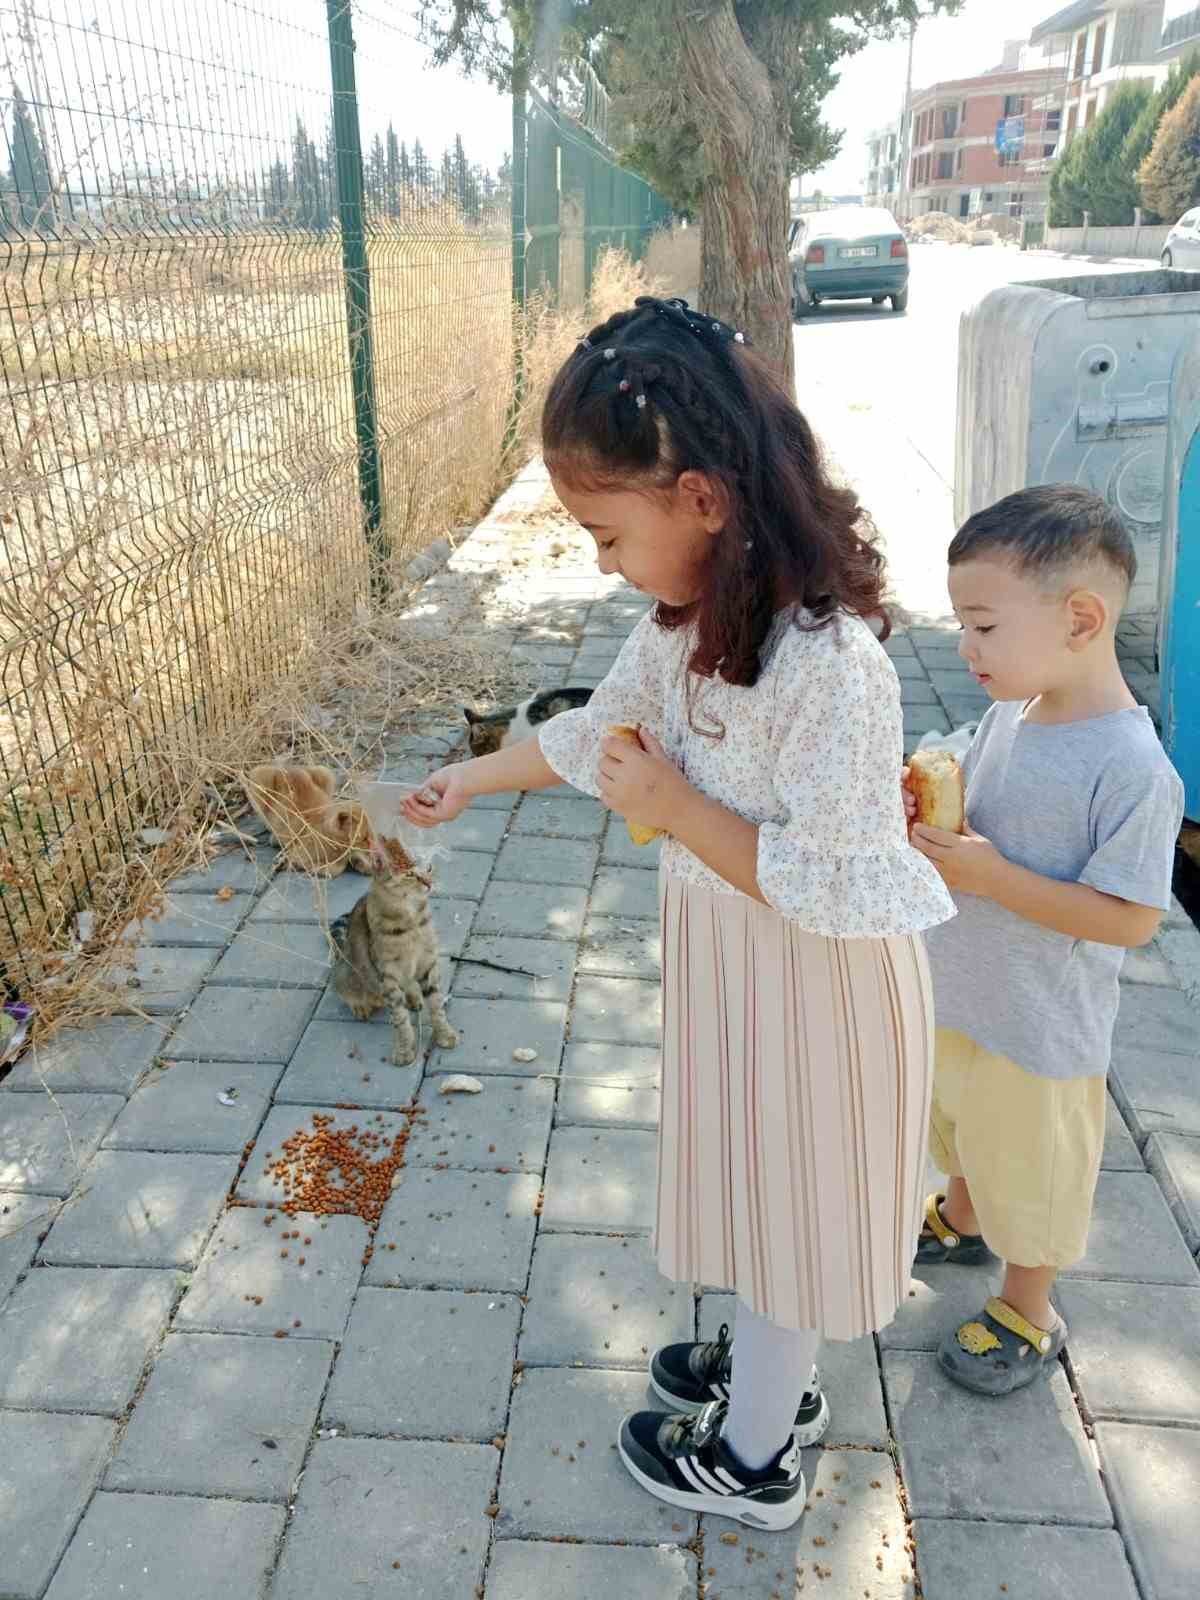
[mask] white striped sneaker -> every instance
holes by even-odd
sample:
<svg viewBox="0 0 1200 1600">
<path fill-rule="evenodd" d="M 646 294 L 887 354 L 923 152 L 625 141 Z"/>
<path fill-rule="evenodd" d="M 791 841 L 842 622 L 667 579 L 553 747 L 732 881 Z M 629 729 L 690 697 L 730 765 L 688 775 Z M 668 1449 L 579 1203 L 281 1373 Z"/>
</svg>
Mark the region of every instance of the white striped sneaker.
<svg viewBox="0 0 1200 1600">
<path fill-rule="evenodd" d="M 697 1414 L 668 1416 L 650 1411 L 631 1414 L 621 1425 L 618 1443 L 620 1457 L 635 1480 L 652 1495 L 673 1506 L 694 1512 L 724 1516 L 760 1530 L 782 1530 L 792 1526 L 804 1512 L 806 1493 L 799 1446 L 791 1440 L 767 1466 L 755 1472 L 745 1468 L 720 1436 L 728 1406 L 715 1400 Z"/>
<path fill-rule="evenodd" d="M 732 1347 L 728 1324 L 723 1324 L 715 1341 L 678 1343 L 661 1347 L 650 1359 L 650 1380 L 654 1391 L 674 1413 L 697 1413 L 714 1400 L 729 1400 L 732 1366 Z M 829 1407 L 821 1389 L 818 1369 L 813 1366 L 808 1388 L 802 1398 L 793 1423 L 793 1439 L 802 1448 L 813 1446 L 824 1436 L 830 1421 Z"/>
</svg>

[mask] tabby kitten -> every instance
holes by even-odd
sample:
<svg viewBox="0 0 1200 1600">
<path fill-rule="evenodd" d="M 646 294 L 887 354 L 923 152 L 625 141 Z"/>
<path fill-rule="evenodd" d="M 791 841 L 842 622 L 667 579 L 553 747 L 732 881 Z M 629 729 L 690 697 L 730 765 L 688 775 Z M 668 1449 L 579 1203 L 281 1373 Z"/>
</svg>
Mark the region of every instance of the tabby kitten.
<svg viewBox="0 0 1200 1600">
<path fill-rule="evenodd" d="M 593 689 L 583 687 L 567 687 L 540 692 L 517 706 L 479 714 L 465 707 L 463 713 L 468 725 L 468 739 L 472 756 L 480 757 L 517 743 L 533 734 L 542 723 L 563 712 L 586 706 L 592 697 Z"/>
<path fill-rule="evenodd" d="M 391 1008 L 394 1033 L 393 1063 L 401 1067 L 412 1063 L 417 1057 L 417 1043 L 409 1010 L 420 1013 L 425 995 L 429 999 L 433 1039 L 440 1048 L 453 1048 L 459 1036 L 448 1021 L 440 985 L 437 938 L 428 904 L 432 875 L 416 866 L 397 841 L 377 836 L 371 849 L 372 884 L 347 915 L 337 920 L 330 929 L 337 953 L 333 974 L 334 989 L 356 1017 L 364 1021 L 385 1003 Z"/>
</svg>

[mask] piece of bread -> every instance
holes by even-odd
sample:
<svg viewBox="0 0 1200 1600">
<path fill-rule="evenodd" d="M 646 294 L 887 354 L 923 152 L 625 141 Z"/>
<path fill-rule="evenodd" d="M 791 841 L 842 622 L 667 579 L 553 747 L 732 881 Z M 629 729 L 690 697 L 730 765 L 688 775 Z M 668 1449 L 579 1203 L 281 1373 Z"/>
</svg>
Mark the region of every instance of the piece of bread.
<svg viewBox="0 0 1200 1600">
<path fill-rule="evenodd" d="M 949 832 L 962 834 L 965 821 L 965 787 L 961 766 L 953 754 L 945 750 L 931 749 L 914 753 L 909 764 L 909 786 L 917 801 L 917 821 L 926 826 Z"/>
<path fill-rule="evenodd" d="M 619 724 L 611 724 L 607 730 L 609 736 L 624 740 L 641 748 L 639 725 Z M 627 828 L 634 845 L 645 846 L 661 835 L 662 831 L 627 822 Z"/>
</svg>

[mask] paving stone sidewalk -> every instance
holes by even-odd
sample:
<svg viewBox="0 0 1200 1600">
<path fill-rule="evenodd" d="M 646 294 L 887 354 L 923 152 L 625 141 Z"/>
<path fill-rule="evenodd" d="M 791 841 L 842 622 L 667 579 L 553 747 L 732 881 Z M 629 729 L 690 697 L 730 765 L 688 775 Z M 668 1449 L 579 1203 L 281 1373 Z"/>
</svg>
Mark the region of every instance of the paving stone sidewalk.
<svg viewBox="0 0 1200 1600">
<path fill-rule="evenodd" d="M 908 1600 L 977 1600 L 1037 1591 L 1048 1600 L 1192 1600 L 1200 1558 L 1196 1497 L 1200 1476 L 1200 938 L 1177 906 L 1155 946 L 1128 960 L 1092 1252 L 1059 1289 L 1072 1330 L 1069 1364 L 1003 1405 L 973 1399 L 940 1379 L 933 1352 L 946 1323 L 989 1291 L 984 1270 L 924 1271 L 898 1320 L 878 1339 L 828 1347 L 821 1360 L 834 1416 L 826 1447 L 809 1453 L 810 1509 L 796 1530 L 770 1537 L 661 1508 L 626 1477 L 612 1443 L 622 1413 L 647 1403 L 646 1356 L 663 1339 L 715 1335 L 733 1300 L 662 1281 L 648 1253 L 656 1126 L 657 933 L 654 862 L 594 800 L 568 792 L 492 799 L 449 828 L 435 907 L 461 1046 L 401 1070 L 387 1064 L 388 1027 L 352 1021 L 329 990 L 326 925 L 364 890 L 353 874 L 322 887 L 276 870 L 270 849 L 228 855 L 175 887 L 167 917 L 144 930 L 135 995 L 154 1020 L 119 1018 L 57 1040 L 0 1086 L 0 1600 L 311 1600 L 462 1600 L 621 1595 L 626 1600 L 769 1600 L 818 1592 L 835 1600 Z M 372 1244 L 358 1217 L 299 1218 L 306 1264 L 283 1259 L 263 1209 L 273 1196 L 264 1157 L 316 1113 L 390 1132 L 418 1123 Z M 554 678 L 593 682 L 603 674 L 643 604 L 587 571 L 520 581 L 528 615 L 515 640 Z M 960 724 L 982 708 L 943 628 L 904 631 L 887 646 L 903 680 L 907 734 Z M 455 560 L 461 570 L 502 557 L 504 515 L 542 492 L 533 470 Z M 1140 693 L 1153 700 L 1150 643 L 1133 624 L 1122 641 Z M 416 776 L 438 757 L 437 741 L 396 745 L 394 775 Z M 482 1076 L 481 1096 L 441 1098 L 437 1082 L 448 1069 Z M 454 570 L 428 586 L 433 598 L 453 592 Z"/>
</svg>

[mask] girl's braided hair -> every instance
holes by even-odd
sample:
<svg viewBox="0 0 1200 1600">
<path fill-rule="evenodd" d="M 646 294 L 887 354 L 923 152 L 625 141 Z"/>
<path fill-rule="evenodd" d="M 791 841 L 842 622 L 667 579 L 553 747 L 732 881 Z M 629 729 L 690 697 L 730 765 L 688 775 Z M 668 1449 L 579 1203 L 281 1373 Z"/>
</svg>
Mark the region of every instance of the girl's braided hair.
<svg viewBox="0 0 1200 1600">
<path fill-rule="evenodd" d="M 556 375 L 544 406 L 542 429 L 545 458 L 555 476 L 581 487 L 668 489 L 685 470 L 701 471 L 723 491 L 729 509 L 725 529 L 715 540 L 702 594 L 686 607 L 657 606 L 656 619 L 666 629 L 695 623 L 698 637 L 688 665 L 694 673 L 745 686 L 758 682 L 762 652 L 778 610 L 799 604 L 808 614 L 799 624 L 816 630 L 843 612 L 879 620 L 884 638 L 889 627 L 883 601 L 884 569 L 873 526 L 852 490 L 833 484 L 808 423 L 765 365 L 733 329 L 690 308 L 685 301 L 645 297 L 592 330 Z"/>
</svg>

